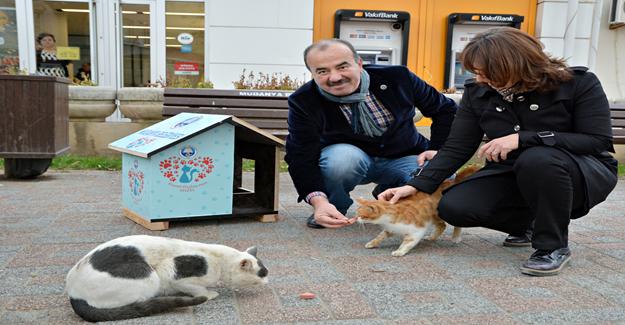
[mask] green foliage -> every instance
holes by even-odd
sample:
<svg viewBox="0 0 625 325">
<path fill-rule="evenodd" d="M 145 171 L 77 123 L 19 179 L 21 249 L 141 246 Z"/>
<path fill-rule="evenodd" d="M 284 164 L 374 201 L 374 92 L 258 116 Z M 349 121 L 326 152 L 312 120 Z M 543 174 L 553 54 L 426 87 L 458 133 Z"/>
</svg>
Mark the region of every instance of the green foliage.
<svg viewBox="0 0 625 325">
<path fill-rule="evenodd" d="M 54 158 L 50 168 L 62 170 L 105 170 L 114 171 L 121 170 L 122 164 L 121 157 L 110 157 L 90 156 L 92 157 L 69 155 L 65 155 Z"/>
<path fill-rule="evenodd" d="M 17 75 L 29 75 L 28 70 L 26 69 L 20 69 L 18 65 L 13 65 L 9 66 L 1 66 L 5 69 L 1 69 L 0 74 Z"/>
<path fill-rule="evenodd" d="M 164 87 L 173 88 L 210 88 L 210 89 L 214 88 L 214 84 L 210 81 L 206 81 L 202 78 L 194 85 L 189 78 L 181 77 L 168 77 L 167 81 L 166 79 L 160 78 L 153 83 L 148 84 L 149 87 L 160 88 L 166 88 Z"/>
<path fill-rule="evenodd" d="M 81 78 L 74 78 L 72 79 L 72 83 L 73 85 L 82 86 L 97 86 L 97 83 L 87 77 L 84 73 L 85 72 L 81 72 Z"/>
<path fill-rule="evenodd" d="M 288 75 L 283 76 L 282 73 L 265 74 L 261 72 L 256 76 L 252 70 L 246 76 L 246 71 L 244 68 L 238 80 L 233 82 L 235 89 L 246 89 L 269 90 L 294 90 L 300 87 L 304 82 L 292 78 Z"/>
<path fill-rule="evenodd" d="M 65 155 L 54 158 L 50 167 L 51 169 L 64 170 L 96 170 L 119 171 L 122 167 L 121 157 L 90 157 L 70 155 Z M 244 159 L 242 169 L 246 172 L 253 172 L 255 168 L 255 164 L 254 160 Z M 286 172 L 288 167 L 286 163 L 282 160 L 280 163 L 280 172 Z M 4 160 L 0 158 L 0 169 L 4 169 Z"/>
<path fill-rule="evenodd" d="M 253 172 L 255 169 L 255 160 L 243 159 L 242 166 L 242 170 L 245 172 Z M 287 172 L 288 170 L 288 166 L 284 160 L 281 160 L 280 163 L 279 171 L 282 172 Z"/>
<path fill-rule="evenodd" d="M 625 164 L 619 164 L 618 169 L 618 175 L 621 177 L 625 176 Z"/>
<path fill-rule="evenodd" d="M 204 81 L 203 77 L 196 85 L 195 88 L 205 88 L 212 89 L 214 88 L 214 84 L 210 81 Z"/>
</svg>

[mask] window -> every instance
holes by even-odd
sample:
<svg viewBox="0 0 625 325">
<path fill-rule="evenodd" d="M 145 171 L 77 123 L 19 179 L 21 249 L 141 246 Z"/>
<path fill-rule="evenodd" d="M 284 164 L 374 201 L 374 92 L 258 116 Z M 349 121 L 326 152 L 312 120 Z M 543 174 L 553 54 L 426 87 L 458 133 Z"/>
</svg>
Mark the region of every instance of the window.
<svg viewBox="0 0 625 325">
<path fill-rule="evenodd" d="M 16 19 L 15 0 L 0 0 L 0 74 L 16 73 L 19 68 L 19 58 L 17 28 Z"/>
<path fill-rule="evenodd" d="M 204 71 L 204 3 L 197 2 L 166 1 L 166 67 L 168 84 L 174 87 L 194 87 L 198 86 L 198 82 L 203 81 Z"/>
<path fill-rule="evenodd" d="M 38 74 L 67 77 L 76 81 L 88 81 L 92 79 L 91 67 L 92 63 L 90 40 L 90 15 L 88 2 L 53 1 L 39 0 L 33 0 L 33 9 L 35 33 L 37 68 Z"/>
<path fill-rule="evenodd" d="M 150 6 L 141 4 L 121 4 L 122 14 L 123 53 L 123 87 L 136 87 L 147 86 L 150 82 L 150 19 Z"/>
</svg>

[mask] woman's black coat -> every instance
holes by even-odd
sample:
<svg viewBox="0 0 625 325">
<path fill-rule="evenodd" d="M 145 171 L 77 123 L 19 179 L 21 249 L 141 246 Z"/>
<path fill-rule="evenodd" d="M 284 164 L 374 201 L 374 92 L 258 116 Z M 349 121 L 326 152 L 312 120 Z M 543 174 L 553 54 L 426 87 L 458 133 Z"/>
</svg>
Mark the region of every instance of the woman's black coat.
<svg viewBox="0 0 625 325">
<path fill-rule="evenodd" d="M 484 168 L 467 180 L 511 171 L 516 158 L 527 148 L 533 146 L 550 146 L 560 149 L 570 155 L 578 165 L 585 181 L 586 189 L 585 211 L 577 211 L 572 218 L 580 217 L 586 214 L 591 207 L 603 201 L 616 185 L 617 179 L 617 162 L 607 151 L 614 152 L 609 107 L 609 103 L 597 77 L 584 67 L 572 67 L 573 79 L 560 85 L 556 90 L 544 93 L 536 91 L 515 95 L 512 103 L 503 100 L 502 96 L 489 86 L 471 81 L 467 82 L 461 104 L 452 126 L 450 135 L 436 156 L 420 174 L 407 183 L 424 192 L 432 193 L 444 179 L 448 177 L 470 159 L 482 141 L 484 134 L 490 139 L 495 139 L 514 133 L 519 133 L 519 149 L 512 151 L 504 162 L 488 162 Z"/>
</svg>

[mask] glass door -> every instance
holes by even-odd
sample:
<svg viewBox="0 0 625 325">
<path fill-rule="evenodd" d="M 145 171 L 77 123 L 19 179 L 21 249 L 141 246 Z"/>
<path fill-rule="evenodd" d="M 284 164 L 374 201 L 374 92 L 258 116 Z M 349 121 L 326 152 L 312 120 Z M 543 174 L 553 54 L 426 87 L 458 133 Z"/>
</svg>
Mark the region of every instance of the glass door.
<svg viewBox="0 0 625 325">
<path fill-rule="evenodd" d="M 210 85 L 204 81 L 205 72 L 204 65 L 205 58 L 204 51 L 205 46 L 204 42 L 205 38 L 204 26 L 205 24 L 204 3 L 195 1 L 167 1 L 165 9 L 166 21 L 165 42 L 166 62 L 166 73 L 168 84 L 173 87 L 207 87 Z"/>
<path fill-rule="evenodd" d="M 127 1 L 121 1 L 119 10 L 118 11 L 121 41 L 120 52 L 120 60 L 122 67 L 120 87 L 144 87 L 158 82 L 155 72 L 156 41 L 155 32 L 155 1 L 151 0 L 131 0 Z"/>
</svg>

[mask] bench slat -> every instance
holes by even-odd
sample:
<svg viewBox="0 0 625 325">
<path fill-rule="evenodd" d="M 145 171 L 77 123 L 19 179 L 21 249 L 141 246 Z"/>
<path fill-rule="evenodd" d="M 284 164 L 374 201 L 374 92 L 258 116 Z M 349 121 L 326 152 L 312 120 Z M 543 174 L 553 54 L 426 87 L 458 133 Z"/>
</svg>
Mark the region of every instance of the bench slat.
<svg viewBox="0 0 625 325">
<path fill-rule="evenodd" d="M 185 88 L 165 88 L 164 93 L 165 97 L 229 97 L 242 98 L 240 97 L 249 98 L 282 98 L 286 99 L 293 91 L 269 90 L 249 90 L 243 89 L 239 90 L 207 89 Z"/>
<path fill-rule="evenodd" d="M 163 106 L 163 115 L 175 115 L 184 112 L 227 115 L 232 115 L 243 118 L 251 117 L 266 118 L 281 118 L 285 119 L 288 118 L 288 110 L 286 109 L 249 108 L 229 107 L 225 108 L 219 107 L 197 107 L 175 106 Z"/>
<path fill-rule="evenodd" d="M 610 104 L 610 109 L 613 110 L 625 110 L 625 103 L 614 103 Z"/>
<path fill-rule="evenodd" d="M 625 119 L 625 110 L 619 111 L 613 110 L 612 109 L 611 114 L 612 119 Z"/>
<path fill-rule="evenodd" d="M 193 97 L 189 97 L 185 98 L 181 97 L 164 97 L 164 105 L 169 106 L 185 106 L 198 107 L 202 106 L 227 107 L 250 107 L 273 108 L 288 108 L 288 102 L 283 99 L 261 99 L 239 98 L 217 98 L 213 97 L 209 98 Z"/>
<path fill-rule="evenodd" d="M 244 118 L 243 120 L 252 124 L 262 129 L 286 129 L 288 128 L 288 124 L 286 120 L 266 119 L 265 119 Z"/>
<path fill-rule="evenodd" d="M 625 119 L 622 120 L 614 119 L 612 121 L 612 126 L 615 127 L 621 128 L 625 127 Z"/>
</svg>

